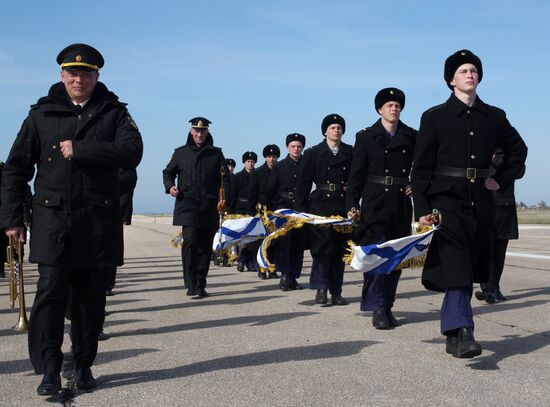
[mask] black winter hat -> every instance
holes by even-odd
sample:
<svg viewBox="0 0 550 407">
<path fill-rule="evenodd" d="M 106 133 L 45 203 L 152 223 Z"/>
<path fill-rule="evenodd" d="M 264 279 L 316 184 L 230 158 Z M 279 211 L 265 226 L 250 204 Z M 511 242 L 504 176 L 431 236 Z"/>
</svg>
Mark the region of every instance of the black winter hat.
<svg viewBox="0 0 550 407">
<path fill-rule="evenodd" d="M 452 80 L 456 71 L 462 64 L 470 63 L 477 67 L 478 73 L 478 83 L 480 83 L 482 79 L 483 75 L 482 63 L 480 58 L 467 49 L 463 49 L 456 52 L 447 58 L 445 62 L 444 69 L 444 78 L 448 86 L 452 91 L 454 88 L 450 83 Z"/>
<path fill-rule="evenodd" d="M 340 124 L 342 128 L 342 134 L 346 133 L 345 132 L 345 121 L 343 117 L 337 114 L 333 113 L 328 115 L 323 119 L 321 127 L 322 131 L 322 134 L 325 135 L 327 129 L 330 125 L 335 124 Z"/>
<path fill-rule="evenodd" d="M 405 105 L 405 96 L 404 92 L 397 88 L 389 87 L 390 88 L 385 88 L 379 91 L 376 95 L 374 100 L 375 106 L 375 110 L 377 111 L 386 103 L 392 101 L 398 102 L 401 106 L 401 110 L 403 110 Z"/>
<path fill-rule="evenodd" d="M 236 165 L 236 163 L 234 159 L 228 158 L 224 160 L 226 161 L 225 162 L 227 166 L 230 166 L 235 167 Z"/>
<path fill-rule="evenodd" d="M 266 145 L 263 150 L 263 157 L 274 156 L 280 157 L 280 150 L 278 146 L 273 144 L 269 144 L 271 145 Z"/>
<path fill-rule="evenodd" d="M 248 151 L 244 153 L 242 157 L 242 163 L 244 163 L 248 160 L 255 160 L 253 161 L 257 162 L 257 154 L 251 151 Z"/>
<path fill-rule="evenodd" d="M 302 143 L 302 147 L 305 147 L 306 140 L 305 136 L 302 135 L 298 133 L 293 133 L 286 136 L 286 144 L 287 148 L 288 146 L 291 142 L 297 141 Z"/>
</svg>

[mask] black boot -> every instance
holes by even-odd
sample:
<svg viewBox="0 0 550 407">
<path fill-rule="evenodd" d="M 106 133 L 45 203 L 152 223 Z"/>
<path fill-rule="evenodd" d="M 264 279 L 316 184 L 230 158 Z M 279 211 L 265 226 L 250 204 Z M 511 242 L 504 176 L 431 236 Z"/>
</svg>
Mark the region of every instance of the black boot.
<svg viewBox="0 0 550 407">
<path fill-rule="evenodd" d="M 446 353 L 450 354 L 455 355 L 457 351 L 457 334 L 455 333 L 451 334 L 446 337 Z"/>
<path fill-rule="evenodd" d="M 93 376 L 90 368 L 76 368 L 75 375 L 76 385 L 78 389 L 89 390 L 96 388 L 97 384 Z"/>
<path fill-rule="evenodd" d="M 258 278 L 263 279 L 261 280 L 266 280 L 267 278 L 267 273 L 265 273 L 260 270 L 259 272 L 258 270 Z"/>
<path fill-rule="evenodd" d="M 386 312 L 385 310 L 376 310 L 378 311 L 373 311 L 372 320 L 372 325 L 377 329 L 383 330 L 390 329 L 391 325 Z"/>
<path fill-rule="evenodd" d="M 393 316 L 391 309 L 388 309 L 386 313 L 387 313 L 387 317 L 390 325 L 392 327 L 396 327 L 400 325 L 400 324 L 397 319 Z"/>
<path fill-rule="evenodd" d="M 237 271 L 242 272 L 244 272 L 244 264 L 240 263 L 238 263 L 237 266 Z"/>
<path fill-rule="evenodd" d="M 507 301 L 507 298 L 504 296 L 500 290 L 501 289 L 498 289 L 495 294 L 495 299 L 498 301 Z"/>
<path fill-rule="evenodd" d="M 200 298 L 204 298 L 209 296 L 211 294 L 207 293 L 207 292 L 204 287 L 198 287 L 196 291 L 196 297 Z"/>
<path fill-rule="evenodd" d="M 295 288 L 292 288 L 288 278 L 288 275 L 284 274 L 281 274 L 281 276 L 279 284 L 279 288 L 283 291 L 288 291 L 293 289 Z"/>
<path fill-rule="evenodd" d="M 474 328 L 470 326 L 466 326 L 458 329 L 457 342 L 456 352 L 452 354 L 454 357 L 461 358 L 472 358 L 481 354 L 482 352 L 482 348 L 475 340 L 473 333 Z"/>
<path fill-rule="evenodd" d="M 340 295 L 336 296 L 332 296 L 331 299 L 331 303 L 334 305 L 344 306 L 349 304 L 349 303 L 345 298 Z"/>
<path fill-rule="evenodd" d="M 291 279 L 291 285 L 292 289 L 301 290 L 304 288 L 298 283 L 299 282 L 295 279 Z"/>
<path fill-rule="evenodd" d="M 269 272 L 268 274 L 268 278 L 270 279 L 274 278 L 273 279 L 279 278 L 279 276 L 274 270 L 273 272 Z"/>
<path fill-rule="evenodd" d="M 37 389 L 37 394 L 41 396 L 49 396 L 57 394 L 61 388 L 61 379 L 59 373 L 46 373 Z"/>
<path fill-rule="evenodd" d="M 327 298 L 327 289 L 318 289 L 317 292 L 315 299 L 315 302 L 318 304 L 327 304 L 328 299 Z"/>
</svg>

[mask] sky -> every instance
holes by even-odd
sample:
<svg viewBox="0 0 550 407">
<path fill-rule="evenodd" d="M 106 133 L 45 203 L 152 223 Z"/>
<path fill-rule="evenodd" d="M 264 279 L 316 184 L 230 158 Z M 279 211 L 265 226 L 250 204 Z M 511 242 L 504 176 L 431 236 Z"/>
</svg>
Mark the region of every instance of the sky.
<svg viewBox="0 0 550 407">
<path fill-rule="evenodd" d="M 106 61 L 99 78 L 124 101 L 139 127 L 144 141 L 144 157 L 138 169 L 139 178 L 134 198 L 134 213 L 172 213 L 173 199 L 163 191 L 162 173 L 175 148 L 185 144 L 189 127 L 188 120 L 196 116 L 208 117 L 215 145 L 221 147 L 226 158 L 234 158 L 240 171 L 242 153 L 253 150 L 261 157 L 264 145 L 277 144 L 286 156 L 285 135 L 296 131 L 306 136 L 306 148 L 323 141 L 320 124 L 325 115 L 337 112 L 347 120 L 343 141 L 353 145 L 356 132 L 374 123 L 379 117 L 374 108 L 374 95 L 382 88 L 394 85 L 406 93 L 406 104 L 400 119 L 411 127 L 418 128 L 422 112 L 445 101 L 450 93 L 443 79 L 444 60 L 457 50 L 468 48 L 482 59 L 484 75 L 477 92 L 484 102 L 502 108 L 529 147 L 526 176 L 516 183 L 516 199 L 530 205 L 544 201 L 550 205 L 550 179 L 546 96 L 550 95 L 550 23 L 550 3 L 540 0 L 455 2 L 415 0 L 373 1 L 369 0 L 329 1 L 321 0 L 137 1 L 50 2 L 31 0 L 2 4 L 0 16 L 0 159 L 4 161 L 29 109 L 59 78 L 59 67 L 54 60 L 61 49 L 72 43 L 85 42 L 99 49 Z"/>
</svg>

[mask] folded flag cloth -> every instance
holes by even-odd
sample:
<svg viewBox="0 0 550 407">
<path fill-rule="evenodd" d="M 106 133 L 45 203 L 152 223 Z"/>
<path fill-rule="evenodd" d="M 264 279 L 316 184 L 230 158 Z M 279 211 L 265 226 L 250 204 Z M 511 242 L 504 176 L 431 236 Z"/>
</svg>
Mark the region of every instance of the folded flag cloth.
<svg viewBox="0 0 550 407">
<path fill-rule="evenodd" d="M 406 262 L 426 255 L 428 247 L 434 232 L 440 227 L 436 226 L 425 232 L 388 241 L 381 244 L 373 244 L 365 246 L 360 246 L 350 245 L 351 256 L 346 256 L 345 261 L 355 270 L 374 275 L 388 274 L 397 268 L 401 268 L 406 267 Z"/>
<path fill-rule="evenodd" d="M 275 265 L 270 262 L 267 255 L 267 250 L 273 240 L 284 235 L 293 229 L 299 228 L 306 224 L 322 227 L 332 227 L 338 231 L 343 232 L 351 232 L 352 220 L 337 216 L 325 217 L 296 211 L 289 209 L 280 209 L 268 215 L 269 223 L 268 229 L 272 232 L 264 238 L 260 247 L 257 253 L 257 261 L 260 267 L 264 269 L 275 270 Z"/>
<path fill-rule="evenodd" d="M 220 243 L 222 250 L 227 249 L 232 246 L 238 245 L 239 247 L 243 247 L 247 244 L 253 241 L 263 238 L 268 234 L 260 216 L 252 216 L 233 219 L 227 219 L 223 221 L 221 229 L 218 229 L 213 240 L 212 247 L 214 251 L 220 251 Z"/>
</svg>

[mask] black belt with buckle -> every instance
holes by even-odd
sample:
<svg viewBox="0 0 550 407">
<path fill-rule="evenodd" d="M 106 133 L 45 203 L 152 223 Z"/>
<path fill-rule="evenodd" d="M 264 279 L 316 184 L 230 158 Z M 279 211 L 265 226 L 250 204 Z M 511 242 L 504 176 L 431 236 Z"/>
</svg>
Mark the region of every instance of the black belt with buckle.
<svg viewBox="0 0 550 407">
<path fill-rule="evenodd" d="M 408 178 L 401 177 L 385 176 L 381 176 L 369 175 L 367 180 L 371 183 L 375 183 L 387 185 L 403 185 L 401 186 L 407 185 L 410 183 Z"/>
<path fill-rule="evenodd" d="M 457 168 L 453 167 L 437 166 L 434 172 L 437 175 L 449 176 L 453 177 L 464 178 L 471 180 L 487 178 L 489 177 L 489 169 L 469 168 Z"/>
<path fill-rule="evenodd" d="M 327 184 L 316 184 L 316 189 L 322 191 L 336 192 L 337 191 L 345 191 L 345 184 L 344 184 L 325 183 Z"/>
</svg>

